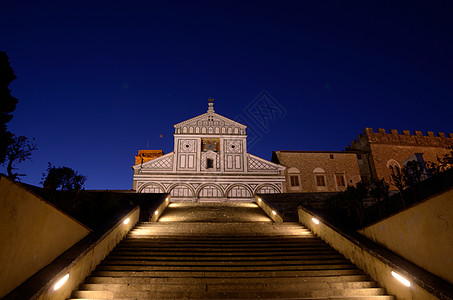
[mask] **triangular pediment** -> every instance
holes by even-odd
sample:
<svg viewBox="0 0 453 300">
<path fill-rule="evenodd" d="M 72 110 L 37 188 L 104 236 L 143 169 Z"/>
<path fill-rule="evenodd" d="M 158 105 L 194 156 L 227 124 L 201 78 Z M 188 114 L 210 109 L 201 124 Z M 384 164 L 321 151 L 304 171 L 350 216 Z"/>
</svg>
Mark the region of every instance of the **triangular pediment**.
<svg viewBox="0 0 453 300">
<path fill-rule="evenodd" d="M 175 129 L 175 133 L 199 133 L 222 134 L 245 134 L 245 130 L 247 126 L 225 117 L 214 112 L 208 112 L 201 115 L 192 118 L 174 125 Z M 205 128 L 202 133 L 202 128 Z"/>
</svg>

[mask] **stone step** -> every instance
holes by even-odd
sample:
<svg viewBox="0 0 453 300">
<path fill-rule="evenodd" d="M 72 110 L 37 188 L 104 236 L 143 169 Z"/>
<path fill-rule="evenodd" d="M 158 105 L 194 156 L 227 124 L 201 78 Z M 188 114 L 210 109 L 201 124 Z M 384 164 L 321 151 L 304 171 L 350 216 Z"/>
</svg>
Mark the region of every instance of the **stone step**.
<svg viewBox="0 0 453 300">
<path fill-rule="evenodd" d="M 105 270 L 103 271 L 112 270 L 139 271 L 198 271 L 203 272 L 220 271 L 231 272 L 254 271 L 274 271 L 289 270 L 293 271 L 306 270 L 327 270 L 350 269 L 356 267 L 350 263 L 340 264 L 320 264 L 312 265 L 308 264 L 304 265 L 285 265 L 281 264 L 277 265 L 242 265 L 244 266 L 230 265 L 178 265 L 106 265 L 102 263 L 97 268 L 97 270 Z"/>
<path fill-rule="evenodd" d="M 98 283 L 96 284 L 114 283 L 118 284 L 123 283 L 155 284 L 216 284 L 223 283 L 227 284 L 240 283 L 244 284 L 251 283 L 267 283 L 271 284 L 284 282 L 299 283 L 323 283 L 354 282 L 370 281 L 370 277 L 367 275 L 328 275 L 326 276 L 311 276 L 288 278 L 290 277 L 236 277 L 232 278 L 230 277 L 195 277 L 191 278 L 183 277 L 136 277 L 138 276 L 130 277 L 126 276 L 116 277 L 101 276 L 99 277 L 91 276 L 86 278 L 86 283 Z"/>
<path fill-rule="evenodd" d="M 170 222 L 140 223 L 121 241 L 72 295 L 73 299 L 254 299 L 330 299 L 393 300 L 392 296 L 385 295 L 385 291 L 343 256 L 298 223 L 246 222 Z M 183 211 L 179 211 L 176 220 L 201 220 L 195 213 L 198 206 L 204 210 L 198 214 L 227 214 L 232 211 L 218 211 L 212 212 L 213 208 L 197 205 L 189 211 L 195 215 L 185 216 Z M 171 214 L 167 212 L 165 220 L 172 220 Z M 228 219 L 229 215 L 222 215 L 222 220 Z"/>
<path fill-rule="evenodd" d="M 243 255 L 227 256 L 220 254 L 216 256 L 212 255 L 206 256 L 197 256 L 182 254 L 176 256 L 171 254 L 163 256 L 147 255 L 135 254 L 131 255 L 119 253 L 113 253 L 104 261 L 111 261 L 115 260 L 124 261 L 166 261 L 170 262 L 175 261 L 188 261 L 192 262 L 213 261 L 265 261 L 263 262 L 270 261 L 306 260 L 337 259 L 344 259 L 344 257 L 335 253 L 330 253 L 323 255 L 318 253 L 314 253 L 310 255 L 287 255 L 277 256 L 273 255 L 263 256 L 258 256 L 251 253 L 247 256 Z"/>
<path fill-rule="evenodd" d="M 153 255 L 157 256 L 162 255 L 175 255 L 210 256 L 216 256 L 221 255 L 225 256 L 252 255 L 261 256 L 284 255 L 306 255 L 311 254 L 334 253 L 329 248 L 319 249 L 313 248 L 305 250 L 295 249 L 289 249 L 285 251 L 284 249 L 251 249 L 248 251 L 245 249 L 241 249 L 225 251 L 216 251 L 203 249 L 199 249 L 195 250 L 182 248 L 176 249 L 169 249 L 161 248 L 163 249 L 141 248 L 137 249 L 129 248 L 120 248 L 112 252 L 112 255 L 122 254 L 123 255 Z"/>
<path fill-rule="evenodd" d="M 353 289 L 376 288 L 377 284 L 371 281 L 351 282 L 290 282 L 286 279 L 276 283 L 251 282 L 245 283 L 235 282 L 237 283 L 196 283 L 198 284 L 184 283 L 173 284 L 165 283 L 154 284 L 144 283 L 106 283 L 98 284 L 88 283 L 80 285 L 79 290 L 104 291 L 126 291 L 130 290 L 145 291 L 158 291 L 185 292 L 183 291 L 191 292 L 195 291 L 200 292 L 206 291 L 210 292 L 214 291 L 218 292 L 241 291 L 251 291 L 255 292 L 264 291 L 273 291 L 277 290 L 286 291 L 297 291 L 303 289 L 315 290 L 318 289 Z"/>
<path fill-rule="evenodd" d="M 375 296 L 382 295 L 386 292 L 381 288 L 362 288 L 358 289 L 307 289 L 295 291 L 285 291 L 281 290 L 275 291 L 161 291 L 120 290 L 118 291 L 85 291 L 81 290 L 73 292 L 72 297 L 110 299 L 119 297 L 123 298 L 148 299 L 221 299 L 229 299 L 233 298 L 237 299 L 244 298 L 248 299 L 279 298 L 323 297 L 338 296 Z"/>
<path fill-rule="evenodd" d="M 268 265 L 266 266 L 307 265 L 323 265 L 346 264 L 350 262 L 345 259 L 337 259 L 299 260 L 293 260 L 295 259 L 288 260 L 276 259 L 264 261 L 254 260 L 203 260 L 178 260 L 174 261 L 168 260 L 154 260 L 150 259 L 146 260 L 116 260 L 112 258 L 102 261 L 102 265 L 106 265 L 149 266 L 210 266 L 247 266 L 251 267 L 256 266 L 261 266 Z"/>
<path fill-rule="evenodd" d="M 91 276 L 102 277 L 139 277 L 162 278 L 170 278 L 174 277 L 185 278 L 189 277 L 194 278 L 255 278 L 259 278 L 286 277 L 290 278 L 295 277 L 311 277 L 336 276 L 365 275 L 361 271 L 356 268 L 350 269 L 334 269 L 314 270 L 316 269 L 308 270 L 262 270 L 258 271 L 252 270 L 246 270 L 239 272 L 223 272 L 211 270 L 205 271 L 170 271 L 166 270 L 162 271 L 144 271 L 122 270 L 101 270 L 97 269 L 92 272 Z"/>
</svg>

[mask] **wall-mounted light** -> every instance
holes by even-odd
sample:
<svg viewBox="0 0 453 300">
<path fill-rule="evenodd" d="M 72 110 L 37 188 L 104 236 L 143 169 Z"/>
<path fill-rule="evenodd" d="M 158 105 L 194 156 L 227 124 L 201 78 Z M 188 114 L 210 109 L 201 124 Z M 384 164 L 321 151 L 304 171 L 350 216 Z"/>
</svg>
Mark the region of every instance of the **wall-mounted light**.
<svg viewBox="0 0 453 300">
<path fill-rule="evenodd" d="M 320 223 L 318 219 L 314 218 L 312 218 L 312 220 L 315 224 L 319 224 Z"/>
<path fill-rule="evenodd" d="M 166 199 L 167 203 L 169 201 L 169 197 L 167 197 Z"/>
<path fill-rule="evenodd" d="M 130 222 L 130 218 L 128 218 L 124 220 L 123 223 L 124 224 L 126 225 L 127 224 Z"/>
<path fill-rule="evenodd" d="M 159 215 L 157 214 L 159 213 L 157 209 L 154 214 L 157 215 Z"/>
<path fill-rule="evenodd" d="M 68 279 L 69 277 L 69 273 L 64 276 L 55 284 L 53 288 L 55 291 L 59 289 Z"/>
<path fill-rule="evenodd" d="M 394 278 L 395 278 L 403 284 L 407 286 L 408 287 L 410 287 L 410 282 L 405 278 L 397 273 L 393 271 L 391 273 Z"/>
<path fill-rule="evenodd" d="M 276 213 L 273 209 L 272 214 L 275 215 L 276 215 Z"/>
<path fill-rule="evenodd" d="M 260 198 L 258 198 L 258 201 L 261 202 L 263 200 Z"/>
</svg>

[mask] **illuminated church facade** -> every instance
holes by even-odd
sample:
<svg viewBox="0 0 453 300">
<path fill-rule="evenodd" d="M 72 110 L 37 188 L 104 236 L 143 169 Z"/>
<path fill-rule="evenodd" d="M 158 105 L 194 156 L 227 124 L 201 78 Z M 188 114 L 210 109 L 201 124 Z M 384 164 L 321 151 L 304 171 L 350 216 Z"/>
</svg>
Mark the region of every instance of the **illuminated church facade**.
<svg viewBox="0 0 453 300">
<path fill-rule="evenodd" d="M 285 181 L 285 167 L 253 155 L 247 152 L 247 141 L 246 126 L 230 119 L 215 113 L 212 99 L 210 99 L 207 112 L 203 114 L 174 125 L 174 151 L 165 155 L 134 165 L 133 190 L 139 193 L 170 193 L 173 201 L 250 201 L 255 193 L 279 193 L 283 192 Z"/>
</svg>

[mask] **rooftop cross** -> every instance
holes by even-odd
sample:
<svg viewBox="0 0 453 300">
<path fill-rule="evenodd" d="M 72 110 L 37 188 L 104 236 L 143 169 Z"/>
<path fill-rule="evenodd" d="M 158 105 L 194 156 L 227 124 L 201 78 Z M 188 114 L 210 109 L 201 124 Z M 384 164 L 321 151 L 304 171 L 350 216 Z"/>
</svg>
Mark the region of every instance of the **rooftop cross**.
<svg viewBox="0 0 453 300">
<path fill-rule="evenodd" d="M 212 97 L 208 99 L 208 112 L 214 112 L 214 109 L 213 104 L 214 100 Z"/>
</svg>

